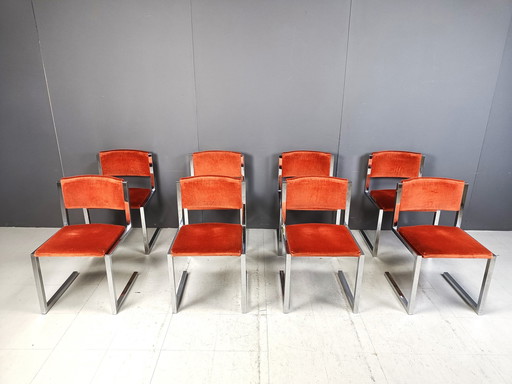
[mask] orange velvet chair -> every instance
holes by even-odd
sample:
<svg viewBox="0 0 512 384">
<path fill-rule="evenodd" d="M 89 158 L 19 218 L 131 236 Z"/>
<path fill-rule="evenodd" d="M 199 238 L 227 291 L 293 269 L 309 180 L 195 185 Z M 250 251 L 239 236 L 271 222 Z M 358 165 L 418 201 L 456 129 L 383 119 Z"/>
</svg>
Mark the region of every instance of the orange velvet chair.
<svg viewBox="0 0 512 384">
<path fill-rule="evenodd" d="M 283 180 L 290 177 L 311 176 L 333 176 L 334 168 L 334 157 L 331 153 L 315 151 L 300 150 L 296 151 L 283 152 L 279 157 L 278 170 L 278 194 L 279 204 L 280 224 L 282 220 L 281 214 L 282 210 L 281 204 L 282 188 Z M 280 243 L 282 236 L 281 229 L 281 225 L 279 225 L 277 237 L 278 243 L 278 253 L 282 255 L 282 247 Z"/>
<path fill-rule="evenodd" d="M 101 175 L 124 177 L 138 177 L 147 179 L 149 188 L 129 188 L 130 200 L 130 208 L 139 210 L 140 214 L 144 248 L 145 254 L 149 254 L 159 234 L 161 228 L 157 227 L 154 232 L 152 237 L 148 240 L 145 209 L 155 192 L 156 188 L 152 153 L 138 150 L 119 149 L 115 150 L 103 151 L 98 154 L 99 162 L 99 171 Z"/>
<path fill-rule="evenodd" d="M 187 271 L 183 271 L 180 281 L 176 290 L 175 278 L 174 257 L 191 256 L 233 256 L 240 257 L 241 263 L 241 304 L 242 312 L 246 313 L 247 299 L 246 241 L 246 203 L 245 182 L 239 177 L 235 178 L 222 176 L 196 176 L 184 178 L 177 182 L 177 193 L 179 228 L 174 238 L 168 253 L 168 264 L 171 287 L 171 303 L 173 313 L 177 313 L 184 290 L 188 275 Z M 216 223 L 201 223 L 189 224 L 188 210 L 239 210 L 240 224 Z"/>
<path fill-rule="evenodd" d="M 64 226 L 42 245 L 31 254 L 31 259 L 40 306 L 42 314 L 46 314 L 68 288 L 79 274 L 76 270 L 72 273 L 51 298 L 47 301 L 41 272 L 40 259 L 44 257 L 101 257 L 105 259 L 106 272 L 113 315 L 117 313 L 139 273 L 134 272 L 119 297 L 117 298 L 112 272 L 112 255 L 117 246 L 121 242 L 131 229 L 131 219 L 129 205 L 129 195 L 126 182 L 121 179 L 104 176 L 91 175 L 62 178 L 58 184 L 61 198 L 61 209 Z M 98 224 L 90 224 L 89 209 L 104 209 L 124 211 L 126 225 Z M 69 225 L 68 209 L 83 209 L 85 224 Z"/>
<path fill-rule="evenodd" d="M 291 259 L 297 257 L 354 257 L 358 259 L 358 263 L 354 290 L 352 294 L 343 272 L 339 270 L 337 275 L 340 280 L 343 290 L 354 313 L 358 312 L 364 261 L 364 255 L 349 229 L 348 225 L 350 202 L 350 191 L 351 185 L 349 180 L 331 177 L 298 177 L 288 179 L 283 181 L 282 215 L 283 219 L 282 227 L 283 241 L 286 250 L 285 271 L 280 271 L 281 282 L 284 302 L 283 311 L 288 314 L 290 306 Z M 286 225 L 287 210 L 317 211 L 336 211 L 336 224 L 318 223 L 311 223 Z M 344 211 L 342 225 L 341 221 L 342 211 Z"/>
<path fill-rule="evenodd" d="M 393 288 L 400 301 L 408 313 L 412 314 L 414 310 L 422 258 L 486 259 L 486 266 L 478 301 L 473 300 L 457 281 L 447 272 L 441 274 L 468 305 L 480 314 L 488 292 L 496 256 L 460 228 L 467 189 L 467 185 L 464 181 L 444 178 L 423 178 L 419 177 L 401 181 L 397 187 L 393 221 L 393 231 L 415 258 L 413 277 L 410 299 L 407 299 L 390 273 L 386 271 L 385 275 Z M 400 226 L 400 214 L 407 211 L 426 212 L 434 213 L 433 225 L 418 225 Z M 440 226 L 439 222 L 441 211 L 449 211 L 456 212 L 454 226 Z"/>
<path fill-rule="evenodd" d="M 372 189 L 372 180 L 385 178 L 394 180 L 421 176 L 424 160 L 424 156 L 420 153 L 400 151 L 381 151 L 379 152 L 374 152 L 369 156 L 365 184 L 364 193 L 373 205 L 379 210 L 377 224 L 374 241 L 372 242 L 367 233 L 363 229 L 361 232 L 365 241 L 372 252 L 372 256 L 377 256 L 383 217 L 384 212 L 392 212 L 394 208 L 394 204 L 396 195 L 396 186 L 392 189 Z"/>
<path fill-rule="evenodd" d="M 213 175 L 245 178 L 244 159 L 244 155 L 239 152 L 211 150 L 213 151 L 206 151 L 196 152 L 191 155 L 190 162 L 190 172 L 191 176 L 200 176 Z"/>
</svg>

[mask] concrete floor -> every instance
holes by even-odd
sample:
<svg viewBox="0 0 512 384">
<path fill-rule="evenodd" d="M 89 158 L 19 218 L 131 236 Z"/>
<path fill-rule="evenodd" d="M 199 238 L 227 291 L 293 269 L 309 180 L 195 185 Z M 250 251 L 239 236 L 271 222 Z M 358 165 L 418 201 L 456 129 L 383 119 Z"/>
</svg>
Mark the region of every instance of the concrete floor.
<svg viewBox="0 0 512 384">
<path fill-rule="evenodd" d="M 248 235 L 249 307 L 247 315 L 240 312 L 239 260 L 235 258 L 177 258 L 177 271 L 187 269 L 190 274 L 179 313 L 174 315 L 170 312 L 170 293 L 166 256 L 175 229 L 163 229 L 150 256 L 143 255 L 140 229 L 135 229 L 114 254 L 114 277 L 119 291 L 135 269 L 140 275 L 118 315 L 111 315 L 103 260 L 91 258 L 45 258 L 41 262 L 44 279 L 50 295 L 73 269 L 80 272 L 79 277 L 47 315 L 40 315 L 29 254 L 57 230 L 46 228 L 0 228 L 0 383 L 365 383 L 512 383 L 512 232 L 469 232 L 499 256 L 483 316 L 478 316 L 461 300 L 439 274 L 448 270 L 475 295 L 479 289 L 485 263 L 480 260 L 424 260 L 415 315 L 407 315 L 383 275 L 386 270 L 393 273 L 408 296 L 413 259 L 390 231 L 384 231 L 378 258 L 371 258 L 358 232 L 356 237 L 367 254 L 359 315 L 350 311 L 335 276 L 335 270 L 343 269 L 352 285 L 355 274 L 355 261 L 351 259 L 293 259 L 290 314 L 283 314 L 278 270 L 284 268 L 284 258 L 275 254 L 275 231 L 254 229 Z"/>
</svg>

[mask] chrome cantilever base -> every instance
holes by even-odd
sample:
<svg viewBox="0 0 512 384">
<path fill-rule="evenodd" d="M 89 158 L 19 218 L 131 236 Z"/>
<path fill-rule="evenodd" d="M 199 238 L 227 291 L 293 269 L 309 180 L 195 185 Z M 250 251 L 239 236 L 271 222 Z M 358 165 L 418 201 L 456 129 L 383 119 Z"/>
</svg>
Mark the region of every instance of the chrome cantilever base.
<svg viewBox="0 0 512 384">
<path fill-rule="evenodd" d="M 365 243 L 371 252 L 371 253 L 374 258 L 377 254 L 378 250 L 378 241 L 377 237 L 378 235 L 376 232 L 376 238 L 375 243 L 372 243 L 372 242 L 368 234 L 362 229 L 359 230 L 359 231 L 365 242 Z"/>
<path fill-rule="evenodd" d="M 336 275 L 353 313 L 358 313 L 359 309 L 359 302 L 361 287 L 364 265 L 364 255 L 360 255 L 358 261 L 355 283 L 353 293 L 350 288 L 346 278 L 342 270 L 337 271 Z M 290 309 L 291 261 L 291 254 L 286 254 L 285 271 L 281 270 L 279 272 L 280 275 L 281 289 L 283 297 L 283 313 L 289 313 Z"/>
<path fill-rule="evenodd" d="M 374 242 L 372 242 L 365 230 L 361 229 L 360 232 L 364 240 L 371 252 L 373 257 L 379 256 L 378 255 L 378 250 L 380 239 L 382 225 L 384 210 L 380 209 L 379 210 L 379 211 L 376 230 L 375 234 L 375 238 Z"/>
<path fill-rule="evenodd" d="M 172 313 L 175 314 L 178 312 L 179 308 L 183 295 L 186 283 L 189 275 L 187 271 L 183 271 L 180 278 L 177 290 L 176 288 L 174 268 L 174 259 L 172 255 L 168 253 L 168 270 L 171 288 L 171 301 Z M 241 266 L 241 309 L 242 313 L 247 313 L 247 280 L 246 257 L 245 253 L 240 256 Z"/>
<path fill-rule="evenodd" d="M 112 255 L 105 255 L 105 261 L 107 276 L 107 282 L 108 282 L 111 301 L 111 305 L 113 314 L 117 314 L 127 295 L 129 291 L 133 285 L 135 281 L 138 276 L 138 272 L 133 272 L 130 278 L 119 297 L 117 298 L 113 279 L 112 270 Z"/>
<path fill-rule="evenodd" d="M 152 249 L 161 230 L 161 228 L 159 227 L 155 228 L 155 231 L 152 236 L 150 240 L 148 241 L 147 229 L 143 226 L 143 233 L 144 251 L 146 255 L 149 255 Z"/>
<path fill-rule="evenodd" d="M 79 275 L 77 271 L 72 272 L 66 280 L 57 290 L 51 298 L 47 301 L 41 270 L 39 258 L 32 254 L 31 259 L 39 302 L 42 315 L 47 313 L 64 293 Z M 106 255 L 105 258 L 106 270 L 110 296 L 110 300 L 113 314 L 117 314 L 125 299 L 129 291 L 133 285 L 139 273 L 134 271 L 119 297 L 117 299 L 112 272 L 112 264 L 111 255 Z"/>
<path fill-rule="evenodd" d="M 282 248 L 283 250 L 283 248 L 281 240 L 280 240 L 282 236 L 280 227 L 279 226 L 276 230 L 276 244 L 277 256 L 282 256 L 283 254 Z"/>
<path fill-rule="evenodd" d="M 161 228 L 159 227 L 155 228 L 155 231 L 152 236 L 148 241 L 148 234 L 145 217 L 145 211 L 143 207 L 141 207 L 140 210 L 141 224 L 142 232 L 144 247 L 144 251 L 147 256 L 151 251 L 153 247 L 160 232 Z"/>
<path fill-rule="evenodd" d="M 379 217 L 377 227 L 375 234 L 375 240 L 372 242 L 368 234 L 363 229 L 359 230 L 366 244 L 370 250 L 373 257 L 379 256 L 378 255 L 378 249 L 380 240 L 382 221 L 382 216 L 383 212 L 381 209 L 379 212 Z"/>
<path fill-rule="evenodd" d="M 478 301 L 475 301 L 465 290 L 448 272 L 444 272 L 442 276 L 466 303 L 479 315 L 480 315 L 488 294 L 491 279 L 496 259 L 496 255 L 493 255 L 493 257 L 487 261 L 479 295 Z M 421 256 L 416 256 L 410 299 L 408 300 L 401 290 L 396 281 L 389 272 L 385 272 L 385 276 L 392 287 L 395 294 L 408 314 L 413 314 L 414 310 L 418 285 L 422 258 Z"/>
<path fill-rule="evenodd" d="M 184 290 L 187 280 L 188 276 L 188 272 L 187 271 L 183 271 L 179 281 L 178 287 L 177 291 L 174 291 L 175 284 L 174 277 L 171 281 L 171 289 L 173 289 L 173 292 L 171 292 L 171 299 L 172 313 L 177 313 L 183 296 Z"/>
</svg>

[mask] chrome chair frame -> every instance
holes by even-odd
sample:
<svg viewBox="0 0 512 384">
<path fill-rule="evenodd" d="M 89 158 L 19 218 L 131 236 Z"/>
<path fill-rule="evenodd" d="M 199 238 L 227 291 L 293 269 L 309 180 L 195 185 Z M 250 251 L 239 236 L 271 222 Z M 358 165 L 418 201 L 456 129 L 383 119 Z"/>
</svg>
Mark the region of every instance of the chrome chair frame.
<svg viewBox="0 0 512 384">
<path fill-rule="evenodd" d="M 393 289 L 395 294 L 406 311 L 411 316 L 414 312 L 420 274 L 421 265 L 423 257 L 416 252 L 398 231 L 399 213 L 398 208 L 400 204 L 402 192 L 402 183 L 398 183 L 392 230 L 409 251 L 414 258 L 413 277 L 410 298 L 406 298 L 396 281 L 393 277 L 390 272 L 385 272 L 385 276 Z M 475 301 L 457 281 L 447 272 L 442 273 L 442 276 L 464 301 L 480 316 L 483 306 L 487 297 L 497 255 L 493 254 L 492 258 L 487 259 L 485 270 L 479 294 L 478 301 Z M 457 213 L 455 219 L 454 226 L 460 228 L 462 220 L 463 213 L 468 184 L 465 184 L 460 209 Z M 433 225 L 439 225 L 441 211 L 437 210 L 434 214 Z"/>
<path fill-rule="evenodd" d="M 129 280 L 125 286 L 121 294 L 117 297 L 113 276 L 112 267 L 112 256 L 116 248 L 131 230 L 132 226 L 129 205 L 129 195 L 126 181 L 123 181 L 123 190 L 124 194 L 126 226 L 124 232 L 118 240 L 104 256 L 108 287 L 109 287 L 110 302 L 112 310 L 112 314 L 117 314 L 131 288 L 139 274 L 138 272 L 133 272 Z M 66 291 L 69 287 L 79 275 L 79 271 L 73 271 L 69 276 L 48 301 L 47 301 L 40 263 L 40 257 L 35 256 L 36 249 L 31 254 L 31 262 L 33 270 L 38 298 L 42 315 L 46 314 Z M 62 191 L 60 180 L 57 184 L 59 192 L 61 212 L 64 226 L 70 225 L 68 210 L 65 206 Z M 86 224 L 90 224 L 89 210 L 83 207 L 84 220 Z M 94 256 L 79 256 L 82 257 L 96 257 Z"/>
<path fill-rule="evenodd" d="M 146 200 L 139 209 L 141 224 L 142 233 L 144 248 L 144 254 L 149 255 L 152 249 L 161 230 L 161 227 L 156 227 L 152 237 L 148 240 L 148 232 L 146 222 L 146 218 L 145 207 L 150 201 L 154 194 L 156 190 L 156 186 L 154 174 L 153 156 L 151 152 L 147 152 L 148 156 L 148 162 L 150 173 L 149 180 L 150 178 L 150 194 Z M 103 174 L 100 158 L 98 153 L 98 159 L 99 173 Z M 121 177 L 127 175 L 111 175 Z M 146 176 L 132 176 L 135 177 L 148 177 Z M 109 152 L 108 150 L 103 152 Z"/>
<path fill-rule="evenodd" d="M 286 178 L 283 178 L 282 173 L 282 154 L 280 154 L 278 162 L 278 190 L 279 212 L 279 225 L 277 231 L 277 252 L 279 256 L 283 254 L 282 231 L 282 225 L 283 220 L 282 215 L 282 186 Z M 331 155 L 330 160 L 330 167 L 329 176 L 334 176 L 334 154 L 329 154 Z M 292 175 L 287 177 L 293 177 Z M 313 151 L 307 151 L 310 152 L 315 152 Z"/>
<path fill-rule="evenodd" d="M 171 288 L 171 301 L 172 313 L 177 313 L 181 302 L 188 276 L 188 271 L 182 271 L 180 279 L 176 288 L 174 258 L 171 252 L 172 248 L 180 230 L 183 225 L 189 225 L 189 220 L 188 209 L 184 209 L 182 205 L 181 190 L 180 181 L 177 181 L 177 198 L 179 227 L 173 239 L 167 255 L 168 263 L 168 270 Z M 242 180 L 242 208 L 239 210 L 240 222 L 242 226 L 242 252 L 240 256 L 241 268 L 241 309 L 242 313 L 247 313 L 247 299 L 248 283 L 247 272 L 246 249 L 246 185 L 244 180 Z"/>
<path fill-rule="evenodd" d="M 359 303 L 361 288 L 364 266 L 364 262 L 365 256 L 361 248 L 350 231 L 350 233 L 360 252 L 360 256 L 353 256 L 358 258 L 355 282 L 353 292 L 350 288 L 344 273 L 342 270 L 338 270 L 336 275 L 353 313 L 359 313 Z M 282 234 L 282 243 L 284 244 L 286 252 L 285 263 L 285 270 L 280 270 L 280 275 L 281 289 L 283 297 L 283 313 L 290 313 L 291 263 L 292 257 L 290 253 L 286 236 L 286 225 L 282 224 L 281 232 Z M 350 208 L 351 194 L 351 182 L 348 181 L 346 204 L 343 216 L 343 224 L 349 231 L 348 224 Z M 335 221 L 336 225 L 341 225 L 341 209 L 336 210 L 336 217 Z M 282 202 L 286 203 L 286 180 L 283 180 L 283 187 Z M 342 256 L 346 258 L 351 256 Z"/>
<path fill-rule="evenodd" d="M 370 191 L 371 178 L 372 160 L 373 155 L 371 153 L 368 160 L 367 171 L 365 180 L 364 193 L 370 201 L 378 210 L 378 215 L 376 231 L 375 235 L 375 239 L 373 243 L 363 228 L 360 231 L 366 244 L 370 250 L 373 257 L 378 256 L 378 248 L 380 239 L 383 217 L 385 211 L 381 209 L 373 197 L 371 196 Z M 418 177 L 422 176 L 423 169 L 425 157 L 423 154 L 422 157 Z"/>
<path fill-rule="evenodd" d="M 192 153 L 188 155 L 188 159 L 190 172 L 190 176 L 196 176 L 194 169 L 193 157 L 193 153 Z M 245 178 L 245 158 L 243 153 L 240 153 L 241 157 L 241 169 L 240 169 L 242 180 L 246 179 Z M 215 175 L 222 176 L 226 176 L 224 175 L 217 174 Z M 226 152 L 224 151 L 217 151 L 220 152 Z"/>
</svg>

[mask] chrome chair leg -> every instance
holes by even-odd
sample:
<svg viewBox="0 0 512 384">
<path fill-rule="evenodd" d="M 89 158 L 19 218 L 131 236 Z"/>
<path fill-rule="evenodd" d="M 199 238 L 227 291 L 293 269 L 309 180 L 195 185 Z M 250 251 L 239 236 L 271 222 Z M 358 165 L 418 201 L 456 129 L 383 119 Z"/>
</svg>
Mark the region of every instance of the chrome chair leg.
<svg viewBox="0 0 512 384">
<path fill-rule="evenodd" d="M 172 313 L 177 313 L 177 304 L 176 289 L 175 280 L 174 265 L 174 261 L 172 255 L 168 254 L 168 270 L 170 282 L 171 290 L 171 301 Z"/>
<path fill-rule="evenodd" d="M 144 250 L 145 254 L 149 254 L 151 250 L 152 249 L 161 229 L 160 227 L 155 228 L 155 231 L 152 236 L 150 240 L 148 242 L 148 237 L 147 228 L 146 224 L 145 211 L 144 207 L 140 207 L 140 212 L 141 224 L 144 247 Z"/>
<path fill-rule="evenodd" d="M 378 254 L 378 250 L 380 239 L 382 224 L 384 211 L 381 208 L 379 211 L 377 226 L 376 230 L 374 246 L 372 252 L 372 256 L 377 258 Z"/>
<path fill-rule="evenodd" d="M 277 255 L 280 256 L 282 255 L 282 250 L 283 246 L 282 245 L 282 231 L 281 226 L 278 226 L 278 228 L 276 232 L 277 238 Z"/>
<path fill-rule="evenodd" d="M 279 256 L 284 255 L 286 251 L 283 239 L 283 230 L 282 226 L 283 222 L 282 207 L 282 191 L 278 189 L 278 199 L 279 219 L 277 231 L 277 255 Z"/>
<path fill-rule="evenodd" d="M 339 280 L 349 304 L 352 309 L 353 313 L 358 313 L 359 309 L 359 302 L 362 280 L 364 265 L 364 255 L 358 256 L 358 262 L 356 274 L 354 289 L 353 294 L 349 286 L 346 278 L 343 271 L 339 270 L 337 274 Z"/>
<path fill-rule="evenodd" d="M 412 285 L 410 299 L 408 300 L 403 293 L 398 285 L 395 280 L 389 272 L 385 272 L 385 275 L 388 281 L 391 285 L 395 294 L 409 315 L 413 314 L 414 310 L 419 280 L 422 258 L 421 256 L 416 256 L 415 260 Z"/>
<path fill-rule="evenodd" d="M 479 315 L 480 315 L 488 294 L 491 279 L 496 259 L 496 255 L 493 255 L 493 257 L 487 261 L 479 295 L 477 303 L 454 278 L 448 272 L 444 272 L 442 276 L 466 303 Z M 408 314 L 413 314 L 414 310 L 419 279 L 422 256 L 416 256 L 412 286 L 411 291 L 411 296 L 408 301 L 400 289 L 398 285 L 390 273 L 386 271 L 385 275 L 398 298 L 406 310 Z"/>
<path fill-rule="evenodd" d="M 490 283 L 496 260 L 496 254 L 492 258 L 487 260 L 486 266 L 483 278 L 479 295 L 478 302 L 475 302 L 459 283 L 447 272 L 444 272 L 442 275 L 445 279 L 450 285 L 469 306 L 479 315 L 480 315 L 488 294 Z"/>
<path fill-rule="evenodd" d="M 379 209 L 378 219 L 377 224 L 375 236 L 375 240 L 372 242 L 369 237 L 365 230 L 360 230 L 362 236 L 364 240 L 371 252 L 373 257 L 379 256 L 378 255 L 378 250 L 380 239 L 382 224 L 384 211 L 381 209 Z"/>
<path fill-rule="evenodd" d="M 282 219 L 283 221 L 281 206 L 282 202 L 281 201 L 281 196 L 280 191 L 278 195 L 279 201 L 279 219 L 277 233 L 277 255 L 280 256 L 283 254 L 283 246 L 284 248 L 282 237 L 283 236 L 282 229 Z"/>
<path fill-rule="evenodd" d="M 31 258 L 40 307 L 42 314 L 46 314 L 60 298 L 78 276 L 79 274 L 77 271 L 73 271 L 63 284 L 58 289 L 52 297 L 47 302 L 41 270 L 39 258 L 32 255 Z M 105 258 L 107 281 L 109 287 L 110 299 L 113 314 L 116 314 L 124 301 L 129 291 L 133 285 L 139 273 L 134 271 L 118 299 L 116 295 L 112 272 L 112 264 L 111 255 L 106 255 Z"/>
<path fill-rule="evenodd" d="M 47 314 L 47 313 L 59 299 L 69 287 L 78 276 L 80 274 L 76 271 L 73 271 L 65 281 L 58 289 L 50 299 L 51 300 L 46 301 L 46 297 L 40 264 L 39 257 L 37 257 L 32 254 L 31 257 L 31 261 L 36 285 L 36 289 L 40 306 L 41 312 L 43 314 Z"/>
<path fill-rule="evenodd" d="M 135 281 L 138 276 L 138 272 L 133 272 L 131 276 L 119 297 L 117 297 L 114 282 L 112 270 L 112 255 L 105 255 L 105 261 L 107 280 L 109 290 L 111 306 L 113 314 L 117 314 L 125 299 L 128 293 L 132 287 Z"/>
<path fill-rule="evenodd" d="M 242 313 L 246 313 L 247 311 L 247 293 L 248 289 L 247 284 L 248 284 L 247 279 L 246 255 L 247 254 L 242 254 L 240 259 L 241 263 L 241 309 Z"/>
<path fill-rule="evenodd" d="M 117 314 L 117 296 L 113 279 L 112 266 L 112 261 L 110 257 L 105 257 L 105 261 L 107 280 L 109 290 L 110 300 L 112 311 L 113 314 Z"/>
<path fill-rule="evenodd" d="M 280 278 L 283 297 L 283 313 L 289 313 L 290 309 L 290 301 L 291 269 L 291 255 L 287 253 L 285 260 L 285 271 L 280 270 Z"/>
<path fill-rule="evenodd" d="M 175 314 L 177 313 L 180 305 L 188 275 L 187 271 L 183 271 L 178 285 L 178 289 L 176 290 L 175 276 L 174 265 L 174 259 L 172 255 L 168 253 L 168 269 L 171 288 L 171 301 L 172 313 Z"/>
</svg>

